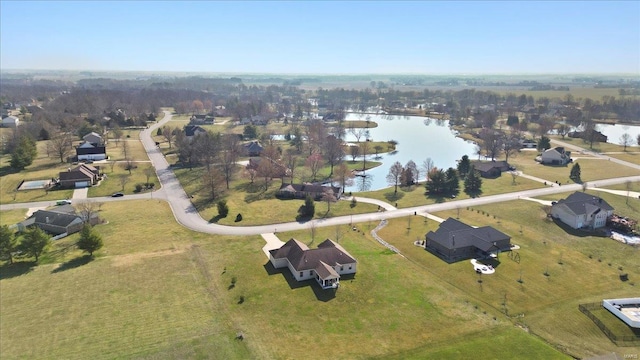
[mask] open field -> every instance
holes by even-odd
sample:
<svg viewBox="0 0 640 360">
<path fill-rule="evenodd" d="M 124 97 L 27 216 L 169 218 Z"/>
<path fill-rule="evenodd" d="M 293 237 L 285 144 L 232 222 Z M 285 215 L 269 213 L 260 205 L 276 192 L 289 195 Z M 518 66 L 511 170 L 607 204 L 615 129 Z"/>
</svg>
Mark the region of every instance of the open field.
<svg viewBox="0 0 640 360">
<path fill-rule="evenodd" d="M 88 196 L 93 197 L 108 196 L 116 192 L 122 192 L 125 194 L 134 194 L 136 184 L 140 184 L 148 182 L 145 173 L 146 170 L 152 167 L 150 163 L 136 163 L 137 168 L 131 170 L 131 174 L 123 168 L 124 162 L 119 162 L 114 165 L 112 171 L 111 164 L 104 164 L 101 169 L 107 177 L 101 181 L 99 185 L 90 187 L 88 191 Z M 159 181 L 157 178 L 155 171 L 153 171 L 153 175 L 149 178 L 149 182 L 154 183 L 156 187 L 159 187 Z M 123 175 L 127 179 L 123 189 L 121 178 Z"/>
<path fill-rule="evenodd" d="M 637 152 L 624 152 L 604 153 L 604 154 L 609 156 L 613 158 L 615 158 L 632 163 L 636 164 L 640 164 L 640 152 L 636 151 Z"/>
<path fill-rule="evenodd" d="M 640 192 L 640 182 L 630 182 L 629 184 L 630 188 L 627 188 L 627 184 L 621 184 L 608 186 L 604 187 L 608 189 L 620 190 L 624 190 L 624 191 L 628 190 L 633 191 Z"/>
<path fill-rule="evenodd" d="M 124 147 L 126 142 L 127 150 L 127 156 L 130 160 L 141 161 L 148 161 L 149 159 L 147 154 L 140 140 L 138 134 L 128 139 L 124 138 L 117 143 L 114 141 L 110 141 L 107 145 L 106 151 L 109 161 L 120 161 L 125 160 Z"/>
<path fill-rule="evenodd" d="M 260 249 L 264 243 L 260 237 L 228 238 L 194 233 L 175 224 L 167 204 L 157 201 L 105 203 L 99 213 L 109 222 L 95 228 L 104 238 L 105 246 L 93 261 L 82 260 L 77 252 L 69 252 L 63 263 L 46 263 L 31 269 L 27 266 L 2 267 L 0 302 L 0 347 L 5 358 L 104 358 L 125 357 L 158 358 L 310 358 L 323 357 L 362 358 L 434 353 L 449 357 L 472 351 L 474 341 L 491 338 L 502 339 L 483 344 L 483 352 L 500 353 L 503 358 L 563 358 L 562 354 L 521 330 L 514 328 L 495 311 L 472 300 L 429 273 L 424 273 L 406 260 L 383 249 L 368 236 L 351 231 L 345 226 L 339 242 L 359 260 L 359 271 L 353 279 L 345 279 L 337 293 L 323 291 L 311 282 L 297 283 L 285 272 L 276 271 L 268 266 L 266 258 Z M 326 237 L 335 238 L 335 228 L 322 228 L 316 234 L 317 243 Z M 282 237 L 295 236 L 308 243 L 311 237 L 304 233 L 290 233 Z M 245 341 L 233 340 L 237 331 L 244 332 Z M 464 345 L 456 352 L 449 346 L 458 342 Z M 519 347 L 502 347 L 517 340 Z M 234 287 L 229 286 L 232 277 L 238 279 Z M 130 231 L 134 226 L 148 231 Z M 524 355 L 522 348 L 531 350 Z"/>
<path fill-rule="evenodd" d="M 355 196 L 359 196 L 372 198 L 388 202 L 395 205 L 396 202 L 398 208 L 403 208 L 429 204 L 449 200 L 444 197 L 430 197 L 425 194 L 426 190 L 423 182 L 419 184 L 409 187 L 398 187 L 398 192 L 394 194 L 394 187 L 373 191 L 354 193 Z M 522 177 L 516 177 L 515 184 L 513 177 L 506 173 L 495 179 L 482 179 L 482 196 L 491 195 L 509 192 L 513 192 L 545 187 L 541 183 Z M 456 200 L 471 198 L 464 191 L 464 182 L 460 180 L 460 193 L 456 196 Z"/>
<path fill-rule="evenodd" d="M 619 97 L 619 88 L 598 88 L 590 87 L 570 86 L 569 91 L 550 90 L 546 91 L 533 91 L 525 89 L 513 89 L 505 88 L 491 89 L 500 94 L 505 95 L 511 93 L 515 94 L 519 96 L 523 94 L 527 96 L 533 96 L 535 100 L 544 97 L 551 99 L 564 99 L 567 94 L 571 94 L 575 98 L 590 98 L 594 100 L 601 100 L 603 96 L 610 96 Z"/>
<path fill-rule="evenodd" d="M 215 221 L 220 224 L 242 226 L 259 225 L 295 221 L 299 207 L 304 204 L 304 200 L 282 200 L 275 198 L 275 193 L 280 187 L 282 182 L 278 179 L 274 179 L 265 192 L 264 179 L 256 178 L 253 185 L 244 179 L 235 180 L 230 185 L 231 189 L 221 197 L 227 201 L 230 212 L 226 218 L 216 218 Z M 192 200 L 202 217 L 206 220 L 214 219 L 218 214 L 215 202 L 209 200 L 208 190 L 202 185 L 203 168 L 194 168 L 193 170 L 185 169 L 177 169 L 175 172 L 187 194 L 192 195 Z M 377 206 L 371 204 L 359 203 L 352 209 L 349 201 L 341 201 L 331 204 L 331 211 L 327 212 L 327 202 L 315 201 L 315 219 L 345 215 L 373 212 L 377 211 Z M 242 214 L 244 220 L 236 223 L 235 218 L 238 213 Z"/>
<path fill-rule="evenodd" d="M 26 209 L 17 209 L 13 210 L 0 211 L 0 226 L 5 225 L 11 225 L 21 221 L 25 219 L 26 215 Z"/>
<path fill-rule="evenodd" d="M 512 243 L 519 245 L 520 262 L 512 261 L 506 253 L 500 255 L 495 274 L 482 276 L 482 283 L 478 283 L 479 278 L 468 261 L 448 264 L 412 243 L 417 239 L 423 239 L 426 232 L 438 228 L 436 222 L 418 217 L 391 220 L 388 226 L 379 232 L 380 236 L 397 247 L 409 260 L 418 264 L 423 270 L 443 279 L 480 303 L 496 311 L 508 314 L 514 323 L 519 323 L 572 355 L 581 357 L 613 351 L 617 349 L 595 325 L 577 309 L 579 303 L 598 301 L 605 297 L 634 296 L 636 280 L 640 277 L 639 249 L 605 238 L 593 236 L 571 236 L 551 221 L 546 220 L 545 214 L 538 204 L 524 201 L 514 201 L 468 209 L 434 214 L 443 218 L 459 216 L 462 221 L 478 226 L 490 225 L 512 236 Z M 638 201 L 625 205 L 624 197 L 600 193 L 619 213 L 635 218 L 640 218 Z M 621 282 L 618 277 L 621 267 L 629 276 L 631 281 Z"/>
</svg>

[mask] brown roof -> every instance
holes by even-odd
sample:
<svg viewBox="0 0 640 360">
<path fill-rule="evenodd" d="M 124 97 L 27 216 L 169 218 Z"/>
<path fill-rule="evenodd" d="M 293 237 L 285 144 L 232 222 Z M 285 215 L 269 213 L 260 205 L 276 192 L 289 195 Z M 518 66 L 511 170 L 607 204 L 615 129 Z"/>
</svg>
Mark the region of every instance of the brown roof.
<svg viewBox="0 0 640 360">
<path fill-rule="evenodd" d="M 306 245 L 291 237 L 280 249 L 269 250 L 274 259 L 287 258 L 296 271 L 301 271 L 314 269 L 318 269 L 321 262 L 331 266 L 353 263 L 357 261 L 342 247 L 329 239 L 327 239 L 320 244 L 317 249 L 309 249 Z"/>
</svg>

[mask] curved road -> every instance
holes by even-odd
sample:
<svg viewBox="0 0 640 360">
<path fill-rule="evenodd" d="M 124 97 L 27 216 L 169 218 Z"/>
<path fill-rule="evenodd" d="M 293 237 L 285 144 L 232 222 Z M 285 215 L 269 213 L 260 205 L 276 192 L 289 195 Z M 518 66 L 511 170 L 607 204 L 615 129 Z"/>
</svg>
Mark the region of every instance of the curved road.
<svg viewBox="0 0 640 360">
<path fill-rule="evenodd" d="M 281 231 L 288 231 L 318 227 L 331 226 L 380 220 L 408 216 L 416 214 L 424 215 L 428 213 L 519 199 L 527 197 L 532 197 L 581 190 L 582 186 L 578 184 L 564 185 L 489 196 L 400 209 L 394 209 L 382 212 L 349 215 L 325 219 L 314 220 L 302 223 L 294 222 L 256 226 L 228 226 L 210 223 L 202 218 L 183 189 L 162 153 L 155 143 L 151 136 L 157 129 L 171 120 L 172 116 L 170 112 L 165 111 L 165 116 L 161 121 L 140 132 L 141 140 L 157 173 L 162 188 L 150 194 L 132 195 L 121 198 L 90 198 L 85 201 L 117 201 L 156 198 L 168 201 L 176 220 L 182 225 L 193 230 L 205 233 L 228 235 L 256 235 Z M 628 177 L 598 180 L 596 185 L 605 186 L 623 183 L 628 181 L 635 182 L 640 181 L 640 175 Z M 1 205 L 0 210 L 4 210 L 54 205 L 55 201 L 44 202 Z M 639 169 L 640 165 L 628 163 L 620 160 L 615 162 Z M 566 148 L 583 150 L 567 143 Z"/>
</svg>

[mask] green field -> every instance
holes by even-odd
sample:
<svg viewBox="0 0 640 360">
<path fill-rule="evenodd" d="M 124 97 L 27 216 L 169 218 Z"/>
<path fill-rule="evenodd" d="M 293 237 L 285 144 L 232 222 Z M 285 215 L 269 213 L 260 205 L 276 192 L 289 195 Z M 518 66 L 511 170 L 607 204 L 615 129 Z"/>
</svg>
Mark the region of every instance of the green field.
<svg viewBox="0 0 640 360">
<path fill-rule="evenodd" d="M 398 248 L 411 262 L 415 262 L 425 271 L 447 282 L 483 306 L 508 315 L 512 322 L 520 324 L 571 355 L 580 357 L 613 351 L 617 349 L 595 325 L 577 309 L 579 303 L 594 302 L 609 297 L 634 296 L 636 281 L 640 276 L 639 249 L 603 237 L 570 235 L 551 221 L 546 220 L 545 214 L 539 204 L 525 201 L 514 201 L 434 214 L 443 218 L 458 217 L 464 222 L 477 226 L 490 225 L 510 235 L 513 243 L 522 247 L 517 252 L 520 258 L 519 264 L 506 254 L 501 254 L 493 275 L 479 276 L 468 261 L 448 264 L 412 243 L 418 239 L 423 239 L 427 231 L 437 229 L 438 223 L 419 217 L 389 220 L 389 225 L 379 232 L 380 236 Z M 639 219 L 640 213 L 636 203 L 625 205 L 625 197 L 598 193 L 615 208 L 617 213 Z M 618 277 L 620 267 L 629 274 L 631 281 L 621 282 Z M 558 195 L 556 200 L 567 195 Z"/>
<path fill-rule="evenodd" d="M 496 311 L 476 301 L 440 279 L 403 258 L 386 251 L 368 236 L 350 230 L 345 225 L 337 238 L 335 228 L 316 229 L 316 244 L 327 236 L 336 239 L 358 259 L 359 271 L 353 279 L 343 279 L 341 288 L 335 293 L 323 291 L 311 282 L 295 283 L 286 272 L 271 270 L 261 248 L 265 242 L 259 237 L 232 238 L 194 233 L 177 225 L 166 203 L 151 201 L 104 203 L 99 214 L 109 222 L 95 228 L 104 238 L 105 246 L 93 261 L 82 261 L 77 250 L 69 250 L 63 255 L 51 256 L 39 266 L 31 268 L 26 264 L 1 267 L 0 318 L 0 346 L 4 358 L 200 358 L 242 359 L 249 358 L 367 358 L 371 357 L 416 358 L 426 355 L 455 358 L 482 344 L 481 353 L 494 354 L 493 358 L 527 358 L 520 349 L 528 349 L 529 358 L 563 358 L 562 354 L 538 339 L 514 327 Z M 311 238 L 307 231 L 281 234 L 282 239 L 294 236 L 310 244 Z M 234 340 L 237 331 L 243 331 L 245 341 Z M 232 278 L 238 279 L 234 287 L 229 286 Z M 450 346 L 460 342 L 457 350 Z M 516 343 L 520 346 L 503 346 Z"/>
</svg>

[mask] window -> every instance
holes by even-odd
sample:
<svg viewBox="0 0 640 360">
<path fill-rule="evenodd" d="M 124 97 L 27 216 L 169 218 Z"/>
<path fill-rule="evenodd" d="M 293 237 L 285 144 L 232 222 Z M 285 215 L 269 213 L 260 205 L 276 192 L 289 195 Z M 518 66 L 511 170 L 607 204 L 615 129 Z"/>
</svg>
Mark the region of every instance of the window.
<svg viewBox="0 0 640 360">
<path fill-rule="evenodd" d="M 303 277 L 303 272 L 300 272 L 300 277 Z"/>
<path fill-rule="evenodd" d="M 349 270 L 353 269 L 352 268 L 352 265 L 349 265 Z"/>
<path fill-rule="evenodd" d="M 343 271 L 344 270 L 344 266 L 341 266 L 340 269 L 340 271 Z"/>
<path fill-rule="evenodd" d="M 310 276 L 314 275 L 313 274 L 313 270 L 310 270 L 309 273 Z"/>
</svg>

